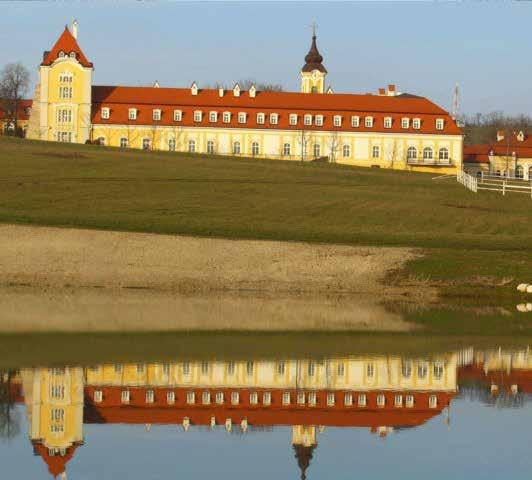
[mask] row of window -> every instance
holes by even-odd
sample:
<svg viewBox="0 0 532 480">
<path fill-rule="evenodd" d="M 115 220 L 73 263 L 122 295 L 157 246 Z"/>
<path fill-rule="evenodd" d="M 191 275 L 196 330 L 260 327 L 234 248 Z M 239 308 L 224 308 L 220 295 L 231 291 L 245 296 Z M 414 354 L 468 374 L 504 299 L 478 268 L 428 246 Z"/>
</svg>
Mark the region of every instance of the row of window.
<svg viewBox="0 0 532 480">
<path fill-rule="evenodd" d="M 61 108 L 57 110 L 57 122 L 60 123 L 72 123 L 72 110 L 70 109 Z"/>
<path fill-rule="evenodd" d="M 422 151 L 422 157 L 425 161 L 434 159 L 434 150 L 430 147 L 425 147 Z M 442 161 L 449 161 L 450 157 L 448 148 L 443 147 L 438 150 L 438 159 Z M 409 147 L 407 150 L 407 160 L 418 160 L 418 150 L 414 147 Z"/>
<path fill-rule="evenodd" d="M 301 115 L 291 113 L 288 118 L 290 126 L 297 126 L 300 118 L 303 117 L 303 126 L 323 126 L 325 121 L 325 116 L 320 114 L 316 115 L 309 114 Z M 256 123 L 260 125 L 265 125 L 267 119 L 270 125 L 278 125 L 279 121 L 279 113 L 273 113 L 267 114 L 260 112 L 256 114 Z M 366 128 L 374 128 L 376 119 L 372 116 L 359 117 L 361 116 L 351 116 L 351 127 L 356 128 L 360 127 L 362 117 Z M 402 117 L 401 120 L 401 128 L 404 129 L 420 129 L 423 121 L 419 118 Z M 208 114 L 208 121 L 211 123 L 217 123 L 220 117 L 219 112 L 211 110 Z M 333 115 L 333 127 L 342 127 L 345 118 L 341 115 Z M 204 112 L 196 109 L 193 113 L 193 121 L 197 123 L 202 122 L 204 117 Z M 234 113 L 226 111 L 221 114 L 222 123 L 230 124 Z M 248 113 L 244 112 L 237 112 L 237 122 L 244 125 L 248 119 Z M 152 109 L 152 121 L 160 121 L 162 118 L 162 109 Z M 384 117 L 383 122 L 383 128 L 390 129 L 393 127 L 394 117 Z M 101 119 L 111 119 L 111 110 L 108 106 L 101 109 Z M 136 120 L 138 116 L 138 109 L 134 108 L 129 108 L 128 113 L 128 119 L 132 121 Z M 181 122 L 183 118 L 183 110 L 173 110 L 173 120 L 176 122 Z M 435 128 L 443 131 L 445 123 L 444 118 L 439 118 L 435 120 Z"/>
<path fill-rule="evenodd" d="M 73 97 L 73 88 L 69 86 L 60 86 L 59 89 L 59 98 L 62 99 L 72 99 Z"/>
<path fill-rule="evenodd" d="M 316 392 L 297 392 L 295 395 L 290 392 L 284 392 L 282 396 L 282 405 L 290 405 L 293 400 L 298 405 L 316 406 L 318 403 L 318 397 Z M 344 406 L 352 406 L 356 403 L 359 407 L 367 407 L 367 396 L 363 393 L 359 393 L 355 398 L 354 394 L 350 392 L 345 392 L 343 402 Z M 201 395 L 201 404 L 209 406 L 212 402 L 221 405 L 227 401 L 223 392 L 216 392 L 213 397 L 210 391 L 204 391 Z M 393 406 L 398 407 L 414 408 L 415 403 L 414 395 L 408 394 L 404 396 L 401 394 L 395 394 Z M 272 397 L 271 392 L 262 392 L 262 405 L 267 406 L 271 405 L 272 401 Z M 145 403 L 150 404 L 155 403 L 155 394 L 153 390 L 147 390 L 145 394 Z M 259 392 L 249 392 L 249 403 L 252 405 L 259 405 Z M 328 392 L 326 399 L 326 406 L 334 406 L 336 402 L 336 394 L 333 392 Z M 233 405 L 238 405 L 240 402 L 240 392 L 235 391 L 231 393 L 229 401 Z M 121 403 L 128 404 L 131 400 L 131 395 L 129 390 L 123 390 L 121 393 Z M 196 393 L 192 391 L 186 393 L 186 404 L 196 404 Z M 383 393 L 376 396 L 376 406 L 381 407 L 386 406 L 386 397 Z M 176 400 L 176 396 L 174 391 L 166 391 L 166 400 L 168 404 L 174 404 Z M 430 408 L 437 408 L 437 395 L 429 395 L 428 403 Z M 95 390 L 94 395 L 94 401 L 100 404 L 103 400 L 103 392 L 100 390 Z"/>
<path fill-rule="evenodd" d="M 58 56 L 60 58 L 70 57 L 71 58 L 76 58 L 77 55 L 76 52 L 65 53 L 64 51 L 59 51 Z"/>
<path fill-rule="evenodd" d="M 60 74 L 59 79 L 60 83 L 72 83 L 73 81 L 73 74 L 69 72 L 64 72 Z"/>
</svg>

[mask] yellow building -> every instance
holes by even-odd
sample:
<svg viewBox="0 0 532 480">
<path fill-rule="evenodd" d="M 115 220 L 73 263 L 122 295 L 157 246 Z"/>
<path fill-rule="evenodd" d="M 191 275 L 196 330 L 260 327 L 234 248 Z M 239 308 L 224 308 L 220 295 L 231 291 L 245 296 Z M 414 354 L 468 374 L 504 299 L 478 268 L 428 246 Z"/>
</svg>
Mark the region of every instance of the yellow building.
<svg viewBox="0 0 532 480">
<path fill-rule="evenodd" d="M 93 64 L 87 60 L 77 42 L 77 23 L 73 23 L 71 31 L 66 28 L 50 52 L 45 53 L 40 69 L 30 124 L 29 138 L 82 143 L 89 141 L 116 147 L 180 151 L 208 155 L 228 155 L 304 161 L 318 159 L 352 165 L 450 173 L 462 168 L 462 132 L 452 117 L 444 110 L 425 98 L 399 92 L 392 84 L 374 94 L 338 94 L 325 87 L 327 72 L 317 47 L 315 34 L 301 73 L 301 92 L 260 91 L 254 86 L 244 90 L 236 83 L 232 89 L 202 89 L 195 82 L 188 88 L 161 88 L 156 82 L 152 87 L 92 86 Z"/>
</svg>

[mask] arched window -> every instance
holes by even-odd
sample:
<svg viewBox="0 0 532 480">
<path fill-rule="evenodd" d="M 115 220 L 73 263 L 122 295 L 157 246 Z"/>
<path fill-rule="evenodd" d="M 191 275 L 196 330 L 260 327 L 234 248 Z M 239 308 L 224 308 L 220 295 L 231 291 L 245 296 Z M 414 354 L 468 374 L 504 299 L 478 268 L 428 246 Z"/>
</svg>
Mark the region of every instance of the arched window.
<svg viewBox="0 0 532 480">
<path fill-rule="evenodd" d="M 196 144 L 195 140 L 189 140 L 188 143 L 188 152 L 191 153 L 195 153 L 196 149 Z"/>
<path fill-rule="evenodd" d="M 520 165 L 516 167 L 516 169 L 515 174 L 516 178 L 520 178 L 520 179 L 524 178 L 524 168 Z"/>
<path fill-rule="evenodd" d="M 440 148 L 439 151 L 439 160 L 444 161 L 448 161 L 449 159 L 449 150 L 446 148 Z"/>
<path fill-rule="evenodd" d="M 290 143 L 285 143 L 283 146 L 283 155 L 286 156 L 290 156 L 291 154 L 291 147 Z"/>
<path fill-rule="evenodd" d="M 210 140 L 207 143 L 207 153 L 210 154 L 214 154 L 215 150 L 215 146 L 214 141 Z"/>
<path fill-rule="evenodd" d="M 169 151 L 175 151 L 176 149 L 176 140 L 173 138 L 172 138 L 168 140 L 168 147 Z"/>
<path fill-rule="evenodd" d="M 239 155 L 241 152 L 241 145 L 239 141 L 235 141 L 233 144 L 233 154 Z"/>
<path fill-rule="evenodd" d="M 321 150 L 320 144 L 314 144 L 313 147 L 313 155 L 316 159 L 317 158 L 320 156 Z"/>
<path fill-rule="evenodd" d="M 428 368 L 427 364 L 423 362 L 418 365 L 417 374 L 419 379 L 425 379 L 428 373 Z"/>
<path fill-rule="evenodd" d="M 120 147 L 123 148 L 127 148 L 128 146 L 128 139 L 126 138 L 121 138 L 120 141 Z"/>
<path fill-rule="evenodd" d="M 444 371 L 444 367 L 442 363 L 440 362 L 439 362 L 435 364 L 433 368 L 433 373 L 434 377 L 436 380 L 440 380 L 443 376 Z"/>
<path fill-rule="evenodd" d="M 75 52 L 71 52 L 69 56 L 71 57 L 69 58 L 74 58 L 74 59 L 76 58 L 76 54 Z"/>
<path fill-rule="evenodd" d="M 423 150 L 423 158 L 425 161 L 432 160 L 433 158 L 433 151 L 431 147 L 425 147 Z"/>
<path fill-rule="evenodd" d="M 342 154 L 344 158 L 350 157 L 350 145 L 348 144 L 344 144 L 342 148 Z"/>
<path fill-rule="evenodd" d="M 409 147 L 407 150 L 407 160 L 413 160 L 417 159 L 417 149 L 414 147 Z"/>
<path fill-rule="evenodd" d="M 142 142 L 142 149 L 145 150 L 149 150 L 151 146 L 151 142 L 149 138 L 144 138 Z"/>
<path fill-rule="evenodd" d="M 252 145 L 251 152 L 253 156 L 258 155 L 259 155 L 260 150 L 259 149 L 259 143 L 255 141 L 256 142 L 252 142 Z"/>
<path fill-rule="evenodd" d="M 404 378 L 410 378 L 412 373 L 412 364 L 410 361 L 406 361 L 402 363 L 401 371 Z"/>
<path fill-rule="evenodd" d="M 59 58 L 63 58 L 65 57 L 65 53 L 63 51 L 59 51 L 58 56 Z"/>
</svg>

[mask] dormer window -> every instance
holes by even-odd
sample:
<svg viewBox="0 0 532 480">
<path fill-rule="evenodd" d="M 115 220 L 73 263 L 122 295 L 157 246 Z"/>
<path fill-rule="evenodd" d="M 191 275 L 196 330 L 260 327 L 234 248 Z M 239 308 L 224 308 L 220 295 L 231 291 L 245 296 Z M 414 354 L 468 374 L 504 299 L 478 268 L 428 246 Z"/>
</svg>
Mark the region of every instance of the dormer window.
<svg viewBox="0 0 532 480">
<path fill-rule="evenodd" d="M 75 52 L 71 52 L 69 56 L 74 59 L 76 58 L 76 54 Z"/>
<path fill-rule="evenodd" d="M 180 110 L 174 110 L 174 117 L 173 115 L 174 121 L 178 122 L 182 121 L 182 111 Z"/>
<path fill-rule="evenodd" d="M 278 123 L 278 114 L 276 113 L 271 113 L 270 116 L 270 124 L 275 125 L 279 124 Z"/>
<path fill-rule="evenodd" d="M 191 94 L 194 96 L 198 95 L 198 87 L 196 83 L 197 82 L 193 82 L 193 84 L 191 86 Z"/>
<path fill-rule="evenodd" d="M 264 124 L 265 120 L 265 114 L 263 113 L 258 113 L 257 116 L 257 124 Z"/>
<path fill-rule="evenodd" d="M 233 92 L 234 97 L 238 97 L 240 96 L 240 92 L 241 90 L 239 85 L 238 83 L 234 85 Z"/>
<path fill-rule="evenodd" d="M 104 119 L 109 119 L 110 117 L 110 109 L 111 108 L 105 107 L 101 109 L 101 118 Z"/>
<path fill-rule="evenodd" d="M 212 110 L 209 114 L 209 122 L 213 123 L 217 122 L 217 112 L 213 111 Z"/>
<path fill-rule="evenodd" d="M 247 115 L 245 112 L 239 112 L 238 115 L 238 123 L 242 124 L 246 123 Z"/>
<path fill-rule="evenodd" d="M 351 119 L 351 126 L 355 128 L 358 128 L 360 125 L 360 117 L 358 116 L 352 116 Z"/>
<path fill-rule="evenodd" d="M 374 121 L 373 117 L 367 116 L 369 117 L 365 117 L 365 127 L 367 128 L 371 128 L 373 127 L 373 123 Z"/>
<path fill-rule="evenodd" d="M 304 117 L 304 125 L 307 126 L 311 126 L 312 124 L 312 115 L 308 114 L 307 113 Z"/>
<path fill-rule="evenodd" d="M 65 53 L 63 51 L 59 51 L 58 56 L 59 58 L 63 58 L 65 57 Z"/>
<path fill-rule="evenodd" d="M 410 125 L 410 119 L 408 118 L 402 118 L 401 121 L 401 127 L 404 129 L 408 129 Z"/>
<path fill-rule="evenodd" d="M 333 118 L 333 125 L 336 127 L 341 127 L 342 121 L 342 117 L 339 115 L 335 115 Z"/>
<path fill-rule="evenodd" d="M 298 115 L 296 114 L 290 114 L 289 117 L 289 124 L 293 126 L 296 125 L 297 125 L 298 117 Z"/>
<path fill-rule="evenodd" d="M 315 125 L 318 126 L 323 126 L 323 115 L 316 115 L 315 118 Z"/>
<path fill-rule="evenodd" d="M 128 113 L 128 119 L 131 120 L 136 120 L 137 118 L 137 109 L 135 108 L 129 108 Z"/>
<path fill-rule="evenodd" d="M 385 117 L 384 120 L 384 128 L 388 128 L 386 129 L 392 128 L 392 117 Z"/>
<path fill-rule="evenodd" d="M 161 110 L 159 109 L 154 109 L 152 113 L 152 119 L 155 121 L 160 121 L 161 119 Z"/>
<path fill-rule="evenodd" d="M 439 130 L 443 130 L 444 126 L 444 120 L 442 119 L 436 119 L 436 129 Z"/>
<path fill-rule="evenodd" d="M 249 94 L 250 98 L 255 98 L 256 94 L 256 89 L 255 85 L 252 85 L 249 90 Z"/>
<path fill-rule="evenodd" d="M 202 112 L 200 111 L 194 111 L 194 122 L 201 122 L 202 120 Z"/>
<path fill-rule="evenodd" d="M 416 129 L 420 129 L 421 127 L 421 120 L 418 118 L 414 118 L 413 121 L 413 128 Z"/>
<path fill-rule="evenodd" d="M 223 116 L 222 117 L 223 123 L 230 123 L 231 119 L 231 113 L 229 112 L 223 112 Z"/>
</svg>

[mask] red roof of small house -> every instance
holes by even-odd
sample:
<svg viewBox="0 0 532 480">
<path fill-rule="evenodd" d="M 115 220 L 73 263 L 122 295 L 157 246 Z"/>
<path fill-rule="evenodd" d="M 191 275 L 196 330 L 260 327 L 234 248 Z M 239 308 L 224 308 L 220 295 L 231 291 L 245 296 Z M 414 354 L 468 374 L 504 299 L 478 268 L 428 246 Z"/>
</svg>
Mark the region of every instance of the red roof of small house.
<svg viewBox="0 0 532 480">
<path fill-rule="evenodd" d="M 29 109 L 31 109 L 33 103 L 31 99 L 21 99 L 18 104 L 18 114 L 17 116 L 18 120 L 29 120 Z M 2 120 L 11 117 L 7 113 L 5 109 L 5 105 L 0 101 L 0 120 Z"/>
<path fill-rule="evenodd" d="M 489 158 L 490 154 L 497 156 L 508 156 L 513 157 L 514 155 L 518 158 L 532 158 L 532 137 L 528 135 L 524 135 L 523 140 L 518 139 L 519 134 L 515 132 L 509 137 L 503 138 L 501 140 L 486 144 L 474 145 L 464 147 L 464 163 L 489 163 Z"/>
<path fill-rule="evenodd" d="M 66 463 L 72 458 L 77 447 L 77 445 L 75 444 L 67 448 L 65 455 L 50 455 L 47 447 L 41 443 L 34 443 L 34 453 L 41 456 L 47 465 L 49 473 L 55 478 L 65 472 L 66 467 Z"/>
<path fill-rule="evenodd" d="M 190 88 L 164 88 L 108 86 L 93 86 L 92 91 L 93 110 L 92 119 L 93 124 L 122 124 L 153 125 L 152 113 L 153 109 L 161 109 L 161 120 L 156 123 L 163 126 L 199 126 L 208 127 L 301 130 L 304 114 L 323 115 L 323 126 L 304 126 L 310 130 L 327 130 L 398 133 L 462 135 L 462 131 L 445 110 L 425 98 L 412 95 L 383 96 L 367 94 L 308 94 L 293 92 L 282 92 L 260 91 L 252 98 L 248 92 L 241 92 L 239 97 L 234 96 L 232 90 L 226 90 L 221 98 L 217 89 L 209 89 L 199 90 L 197 95 L 192 95 Z M 414 129 L 411 121 L 408 130 L 401 127 L 402 116 L 421 119 L 421 129 Z M 137 121 L 128 121 L 128 108 L 137 108 Z M 174 122 L 173 109 L 181 110 L 184 114 L 181 122 Z M 244 112 L 249 115 L 245 124 L 238 124 L 238 112 Z M 194 110 L 202 110 L 203 118 L 201 122 L 194 122 L 193 115 Z M 110 108 L 110 119 L 102 119 L 100 110 L 104 107 Z M 336 115 L 342 116 L 342 127 L 334 127 L 332 118 Z M 374 117 L 374 127 L 366 127 L 363 118 L 367 116 Z M 360 116 L 360 127 L 351 127 L 351 116 Z M 279 113 L 278 122 L 272 125 L 269 121 L 269 113 Z M 298 125 L 289 125 L 289 116 L 293 113 L 298 115 Z M 209 111 L 217 111 L 218 119 L 216 123 L 209 122 Z M 223 111 L 232 113 L 230 123 L 223 123 L 222 116 Z M 257 124 L 256 113 L 264 113 L 266 117 L 264 124 Z M 444 130 L 436 130 L 436 118 L 444 119 Z M 392 117 L 392 128 L 384 128 L 384 117 Z"/>
<path fill-rule="evenodd" d="M 93 64 L 86 58 L 77 41 L 66 26 L 61 35 L 53 47 L 52 50 L 47 53 L 40 66 L 49 66 L 59 58 L 59 54 L 61 51 L 65 53 L 65 56 L 69 56 L 73 51 L 76 55 L 76 58 L 81 65 L 88 68 L 92 68 Z"/>
</svg>

